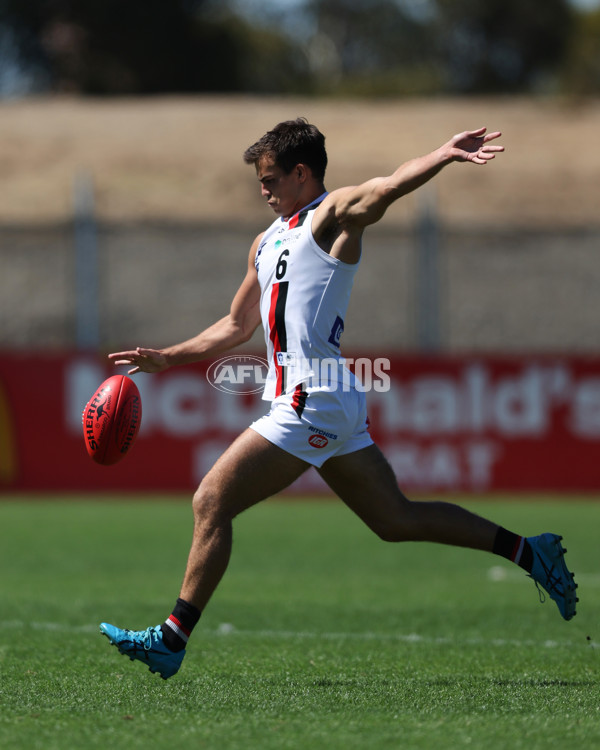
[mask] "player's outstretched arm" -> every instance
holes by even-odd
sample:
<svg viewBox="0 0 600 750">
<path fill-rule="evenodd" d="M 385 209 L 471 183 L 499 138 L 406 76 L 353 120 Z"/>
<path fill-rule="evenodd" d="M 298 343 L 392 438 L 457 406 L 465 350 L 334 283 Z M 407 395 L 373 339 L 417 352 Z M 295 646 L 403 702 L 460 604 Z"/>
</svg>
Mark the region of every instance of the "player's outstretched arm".
<svg viewBox="0 0 600 750">
<path fill-rule="evenodd" d="M 346 223 L 364 227 L 377 222 L 392 203 L 426 183 L 452 162 L 469 162 L 473 164 L 483 166 L 504 150 L 503 146 L 490 143 L 500 137 L 500 132 L 486 133 L 486 127 L 471 131 L 465 131 L 454 136 L 445 144 L 428 154 L 408 161 L 399 167 L 390 176 L 374 178 L 356 187 L 346 188 L 332 193 L 332 201 L 335 205 L 336 218 L 340 224 Z"/>
<path fill-rule="evenodd" d="M 154 373 L 163 371 L 172 366 L 186 364 L 212 357 L 229 350 L 249 340 L 260 323 L 260 288 L 254 264 L 254 260 L 261 235 L 253 243 L 249 256 L 248 267 L 246 275 L 232 302 L 229 314 L 194 337 L 181 343 L 161 349 L 155 349 L 139 347 L 133 350 L 108 354 L 109 359 L 116 365 L 130 366 L 129 374 L 140 372 Z"/>
</svg>

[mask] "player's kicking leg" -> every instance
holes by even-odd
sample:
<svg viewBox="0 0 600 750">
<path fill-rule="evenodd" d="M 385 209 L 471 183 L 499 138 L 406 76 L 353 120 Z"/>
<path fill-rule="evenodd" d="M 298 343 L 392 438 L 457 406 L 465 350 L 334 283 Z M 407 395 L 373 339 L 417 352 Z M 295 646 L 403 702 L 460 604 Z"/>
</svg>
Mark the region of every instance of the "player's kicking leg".
<svg viewBox="0 0 600 750">
<path fill-rule="evenodd" d="M 122 629 L 104 622 L 99 629 L 121 653 L 146 664 L 152 672 L 158 672 L 165 680 L 177 672 L 184 657 L 187 640 L 201 613 L 225 572 L 230 557 L 232 542 L 232 521 L 239 513 L 286 488 L 308 468 L 308 464 L 275 446 L 249 428 L 239 437 L 219 459 L 203 480 L 194 497 L 194 533 L 181 591 L 174 610 L 164 623 L 141 631 Z"/>
<path fill-rule="evenodd" d="M 399 489 L 396 478 L 387 460 L 375 444 L 353 453 L 329 459 L 319 471 L 324 480 L 357 515 L 377 534 L 386 541 L 428 541 L 489 551 L 509 559 L 522 567 L 538 585 L 542 587 L 556 603 L 563 618 L 569 620 L 576 614 L 576 585 L 572 574 L 566 567 L 560 536 L 548 533 L 533 537 L 521 537 L 455 504 L 444 502 L 416 502 L 408 500 Z"/>
</svg>

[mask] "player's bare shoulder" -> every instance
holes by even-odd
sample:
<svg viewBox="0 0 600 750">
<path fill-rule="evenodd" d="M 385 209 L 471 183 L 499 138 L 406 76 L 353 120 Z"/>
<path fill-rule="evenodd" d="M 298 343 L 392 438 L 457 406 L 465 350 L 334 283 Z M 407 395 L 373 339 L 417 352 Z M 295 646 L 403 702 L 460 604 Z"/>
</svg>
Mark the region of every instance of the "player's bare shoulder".
<svg viewBox="0 0 600 750">
<path fill-rule="evenodd" d="M 352 188 L 342 188 L 331 192 L 325 198 L 315 212 L 312 222 L 312 231 L 314 239 L 325 252 L 330 252 L 332 246 L 343 230 L 344 215 L 343 212 L 344 198 L 351 192 Z"/>
<path fill-rule="evenodd" d="M 354 226 L 348 220 L 348 208 L 351 195 L 354 189 L 353 187 L 344 187 L 329 193 L 316 210 L 312 223 L 312 230 L 313 236 L 318 245 L 327 253 L 345 262 L 353 264 L 357 262 L 360 257 L 360 239 L 362 235 L 362 227 L 356 232 Z"/>
</svg>

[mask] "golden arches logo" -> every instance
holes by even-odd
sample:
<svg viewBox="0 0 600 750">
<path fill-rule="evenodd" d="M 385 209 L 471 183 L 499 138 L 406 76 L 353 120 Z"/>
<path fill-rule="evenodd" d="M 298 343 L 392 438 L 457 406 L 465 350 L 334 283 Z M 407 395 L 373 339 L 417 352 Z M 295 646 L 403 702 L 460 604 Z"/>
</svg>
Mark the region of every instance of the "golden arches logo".
<svg viewBox="0 0 600 750">
<path fill-rule="evenodd" d="M 17 470 L 17 463 L 13 424 L 12 417 L 6 393 L 0 382 L 0 485 L 13 483 L 16 478 Z"/>
</svg>

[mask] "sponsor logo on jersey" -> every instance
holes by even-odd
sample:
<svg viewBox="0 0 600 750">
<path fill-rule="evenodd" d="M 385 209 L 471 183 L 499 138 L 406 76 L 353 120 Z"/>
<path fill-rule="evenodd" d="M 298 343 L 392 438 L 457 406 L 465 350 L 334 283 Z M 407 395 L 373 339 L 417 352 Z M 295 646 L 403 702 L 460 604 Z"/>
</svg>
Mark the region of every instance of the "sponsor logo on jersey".
<svg viewBox="0 0 600 750">
<path fill-rule="evenodd" d="M 279 351 L 276 352 L 277 364 L 282 367 L 291 366 L 296 366 L 296 352 L 287 352 Z"/>
<path fill-rule="evenodd" d="M 335 346 L 339 348 L 340 344 L 341 335 L 344 329 L 344 322 L 340 316 L 336 316 L 336 319 L 333 325 L 328 341 Z"/>
<path fill-rule="evenodd" d="M 293 234 L 289 234 L 281 239 L 276 240 L 274 246 L 276 251 L 277 251 L 284 246 L 294 242 L 298 240 L 301 236 L 301 232 L 297 232 Z"/>
</svg>

